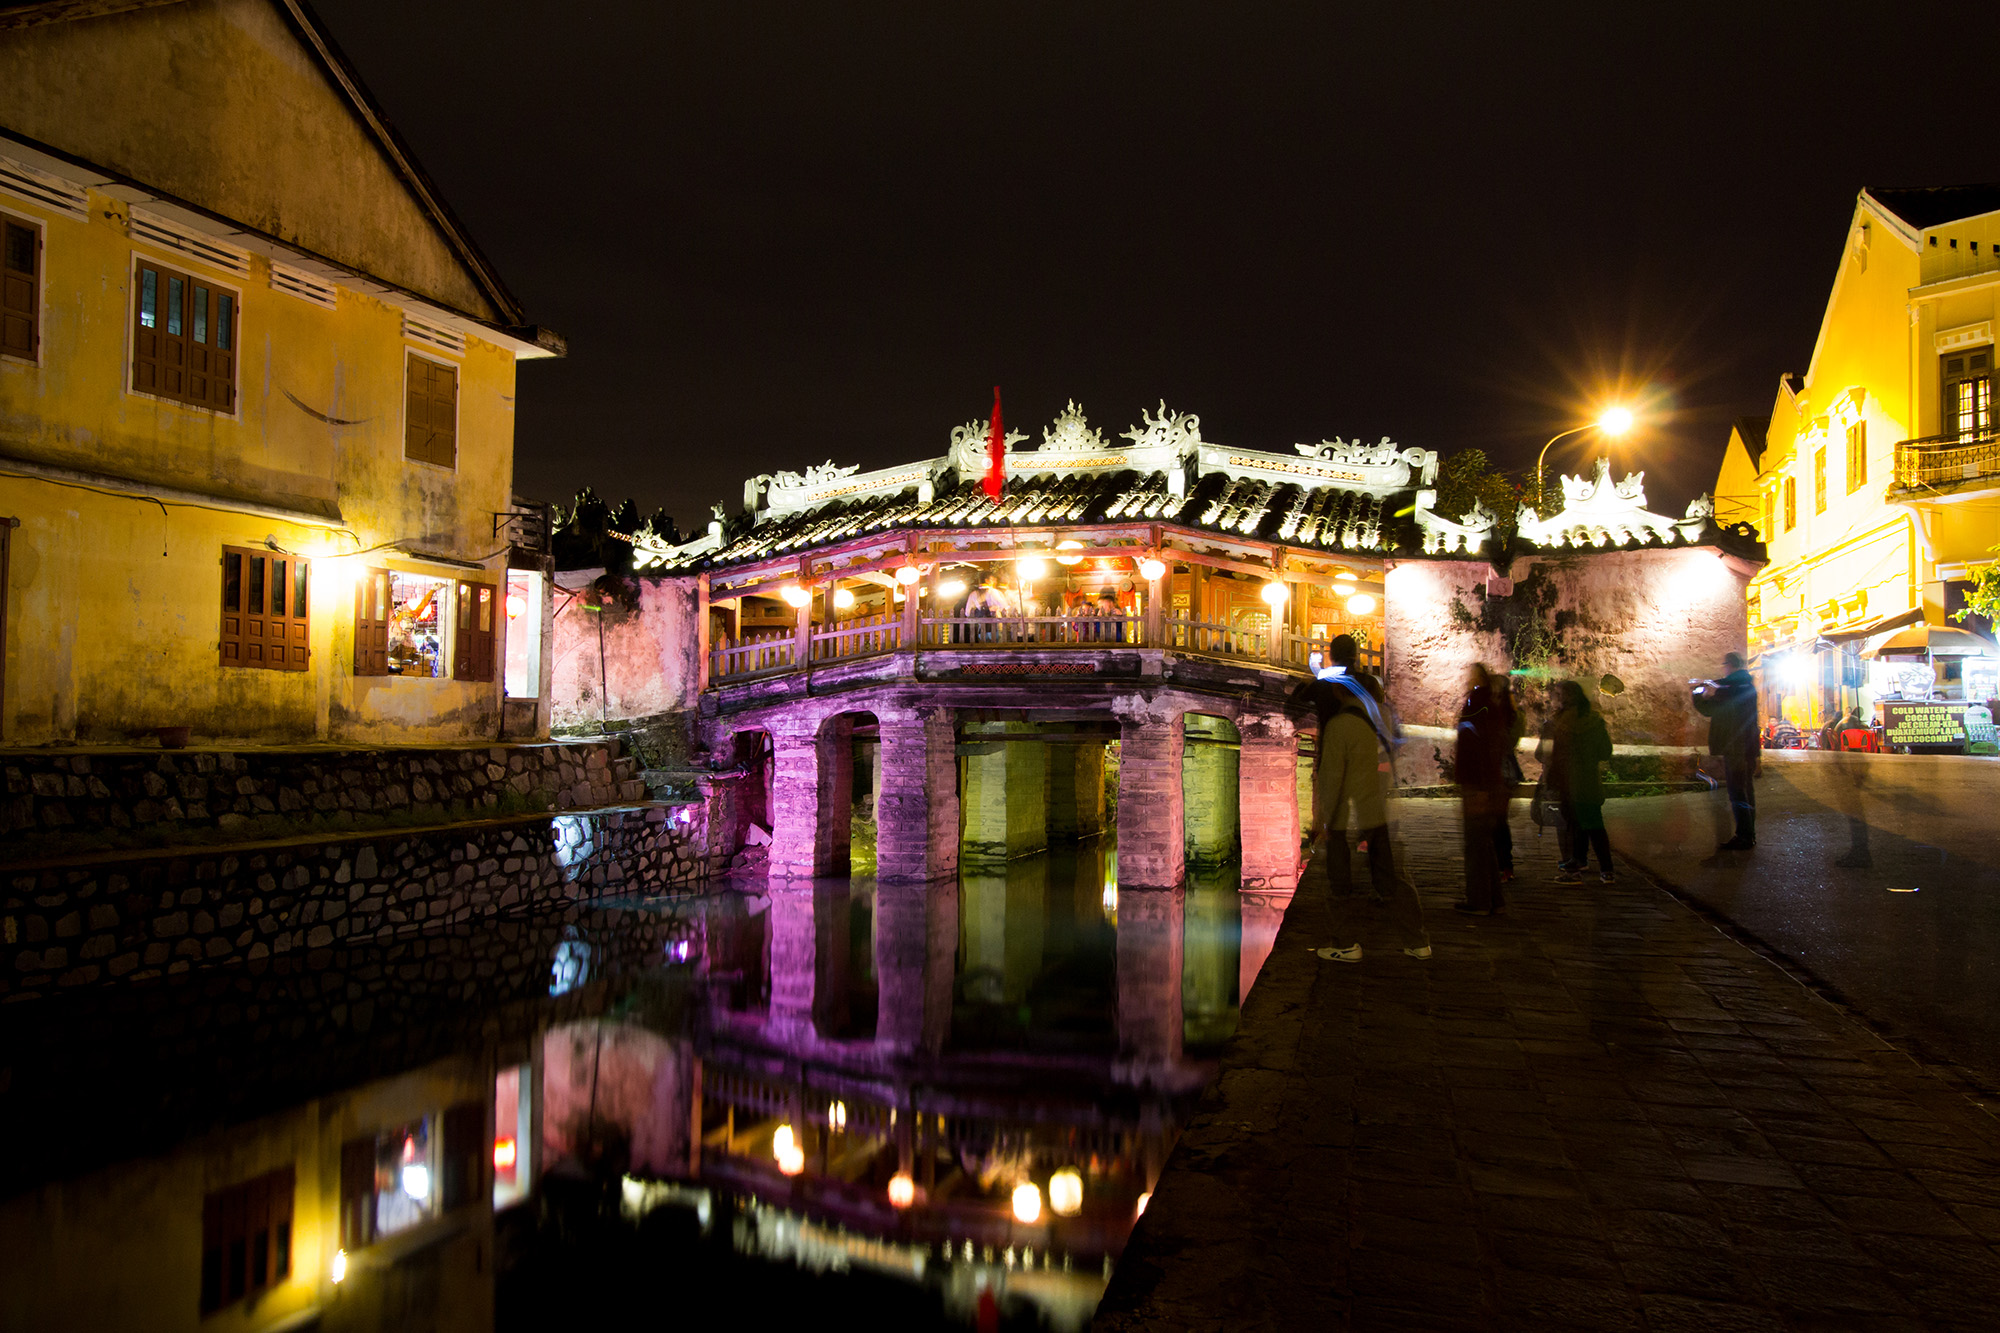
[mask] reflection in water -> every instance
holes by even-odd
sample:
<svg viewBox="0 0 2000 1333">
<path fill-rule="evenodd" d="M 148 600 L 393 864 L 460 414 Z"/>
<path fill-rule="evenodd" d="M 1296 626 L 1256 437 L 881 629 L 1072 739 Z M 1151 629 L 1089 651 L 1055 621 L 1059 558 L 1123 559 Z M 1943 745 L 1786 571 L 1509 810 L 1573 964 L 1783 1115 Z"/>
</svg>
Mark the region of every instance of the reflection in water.
<svg viewBox="0 0 2000 1333">
<path fill-rule="evenodd" d="M 662 1272 L 675 1274 L 675 1309 L 831 1314 L 851 1300 L 899 1323 L 974 1323 L 981 1309 L 1054 1327 L 1084 1326 L 1274 935 L 1284 895 L 1240 895 L 1226 867 L 1173 890 L 1118 889 L 1107 852 L 1087 845 L 939 885 L 879 887 L 866 879 L 773 884 L 507 921 L 4 1007 L 0 1124 L 34 1150 L 2 1165 L 0 1326 L 197 1326 L 213 1311 L 240 1309 L 242 1327 L 477 1329 L 536 1326 L 609 1299 L 655 1304 Z"/>
</svg>

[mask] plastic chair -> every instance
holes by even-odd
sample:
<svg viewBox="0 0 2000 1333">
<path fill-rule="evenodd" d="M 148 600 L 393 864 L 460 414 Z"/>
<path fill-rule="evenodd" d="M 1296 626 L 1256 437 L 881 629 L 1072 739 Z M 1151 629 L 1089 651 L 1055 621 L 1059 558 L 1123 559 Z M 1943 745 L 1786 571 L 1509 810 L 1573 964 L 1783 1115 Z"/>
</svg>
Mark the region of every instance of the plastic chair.
<svg viewBox="0 0 2000 1333">
<path fill-rule="evenodd" d="M 1849 728 L 1839 732 L 1840 750 L 1845 751 L 1875 753 L 1879 752 L 1879 745 L 1873 731 L 1865 728 Z"/>
</svg>

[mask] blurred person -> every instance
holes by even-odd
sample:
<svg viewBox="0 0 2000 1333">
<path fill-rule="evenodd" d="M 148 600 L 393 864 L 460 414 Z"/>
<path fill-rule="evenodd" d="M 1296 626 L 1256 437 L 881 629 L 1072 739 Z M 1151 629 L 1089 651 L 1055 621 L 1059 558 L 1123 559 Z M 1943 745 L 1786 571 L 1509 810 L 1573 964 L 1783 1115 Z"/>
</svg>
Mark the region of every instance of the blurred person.
<svg viewBox="0 0 2000 1333">
<path fill-rule="evenodd" d="M 1544 731 L 1537 753 L 1543 764 L 1545 780 L 1556 795 L 1560 816 L 1568 831 L 1568 859 L 1559 864 L 1555 883 L 1580 884 L 1592 850 L 1597 854 L 1600 883 L 1615 883 L 1608 833 L 1603 822 L 1604 795 L 1599 765 L 1611 758 L 1613 751 L 1604 719 L 1592 706 L 1581 684 L 1565 679 L 1554 686 L 1557 711 Z"/>
<path fill-rule="evenodd" d="M 1757 691 L 1741 655 L 1731 651 L 1722 658 L 1727 673 L 1719 680 L 1692 682 L 1692 701 L 1696 711 L 1710 719 L 1708 753 L 1723 759 L 1727 792 L 1735 824 L 1734 837 L 1720 844 L 1719 850 L 1748 850 L 1755 847 L 1755 815 L 1754 782 L 1761 760 L 1757 726 Z"/>
<path fill-rule="evenodd" d="M 1468 691 L 1457 722 L 1454 773 L 1460 790 L 1466 886 L 1465 898 L 1454 905 L 1459 912 L 1489 916 L 1505 909 L 1497 854 L 1497 828 L 1505 823 L 1509 786 L 1505 760 L 1515 732 L 1512 704 L 1494 690 L 1493 678 L 1483 664 L 1474 663 L 1469 670 Z"/>
<path fill-rule="evenodd" d="M 1496 702 L 1504 707 L 1511 720 L 1506 751 L 1502 759 L 1507 786 L 1506 795 L 1494 827 L 1493 844 L 1500 880 L 1503 884 L 1515 878 L 1510 812 L 1513 788 L 1524 780 L 1525 776 L 1519 760 L 1518 747 L 1525 733 L 1526 720 L 1524 715 L 1515 705 L 1511 678 L 1506 673 L 1491 675 L 1490 682 Z"/>
<path fill-rule="evenodd" d="M 1364 904 L 1354 882 L 1347 832 L 1351 818 L 1367 850 L 1370 885 L 1367 907 L 1385 906 L 1406 955 L 1427 960 L 1432 954 L 1415 888 L 1395 865 L 1387 814 L 1387 794 L 1394 781 L 1393 738 L 1387 718 L 1363 684 L 1348 675 L 1315 682 L 1315 703 L 1325 710 L 1319 737 L 1311 847 L 1304 883 L 1327 885 L 1332 944 L 1317 951 L 1324 960 L 1361 962 L 1362 946 L 1358 919 Z"/>
</svg>

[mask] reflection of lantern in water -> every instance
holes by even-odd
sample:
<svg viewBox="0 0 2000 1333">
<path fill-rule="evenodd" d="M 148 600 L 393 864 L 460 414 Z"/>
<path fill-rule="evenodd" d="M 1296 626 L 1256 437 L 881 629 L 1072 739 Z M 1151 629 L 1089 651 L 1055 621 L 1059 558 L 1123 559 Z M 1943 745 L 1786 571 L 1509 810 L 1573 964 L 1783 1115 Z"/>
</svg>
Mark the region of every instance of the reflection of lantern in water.
<svg viewBox="0 0 2000 1333">
<path fill-rule="evenodd" d="M 1144 1192 L 1138 1198 L 1135 1209 L 1135 1218 L 1144 1214 L 1150 1202 L 1151 1192 Z"/>
<path fill-rule="evenodd" d="M 494 1144 L 493 1155 L 494 1165 L 497 1171 L 504 1172 L 512 1171 L 516 1165 L 518 1154 L 517 1142 L 513 1137 L 498 1139 Z"/>
<path fill-rule="evenodd" d="M 1051 1210 L 1061 1217 L 1075 1216 L 1081 1210 L 1083 1186 L 1079 1173 L 1072 1168 L 1065 1168 L 1056 1172 L 1050 1177 L 1048 1187 L 1048 1199 Z"/>
<path fill-rule="evenodd" d="M 1012 1196 L 1012 1208 L 1015 1219 L 1024 1224 L 1034 1224 L 1040 1220 L 1042 1208 L 1042 1196 L 1039 1188 L 1031 1182 L 1023 1182 L 1014 1189 Z"/>
<path fill-rule="evenodd" d="M 915 1202 L 915 1185 L 912 1177 L 907 1172 L 899 1172 L 890 1179 L 887 1190 L 889 1202 L 897 1209 L 908 1209 Z"/>
<path fill-rule="evenodd" d="M 790 1124 L 781 1124 L 774 1133 L 773 1140 L 774 1157 L 781 1172 L 787 1175 L 798 1175 L 804 1168 L 804 1155 L 796 1140 L 795 1134 Z"/>
</svg>

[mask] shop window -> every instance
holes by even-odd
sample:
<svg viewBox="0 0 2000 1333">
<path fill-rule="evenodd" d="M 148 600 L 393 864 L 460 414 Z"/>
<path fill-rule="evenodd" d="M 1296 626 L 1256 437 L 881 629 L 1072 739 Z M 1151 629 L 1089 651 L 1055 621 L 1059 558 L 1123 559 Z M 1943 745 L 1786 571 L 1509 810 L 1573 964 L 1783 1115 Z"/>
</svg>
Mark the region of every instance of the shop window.
<svg viewBox="0 0 2000 1333">
<path fill-rule="evenodd" d="M 1847 428 L 1846 476 L 1848 493 L 1852 493 L 1861 488 L 1867 482 L 1867 429 L 1865 420 L 1855 422 Z"/>
<path fill-rule="evenodd" d="M 356 584 L 353 674 L 360 676 L 385 676 L 390 674 L 388 649 L 391 617 L 395 603 L 392 596 L 390 570 L 376 568 L 364 569 Z"/>
<path fill-rule="evenodd" d="M 1795 477 L 1787 476 L 1783 484 L 1783 510 L 1784 530 L 1791 531 L 1797 527 L 1797 490 Z"/>
<path fill-rule="evenodd" d="M 1825 512 L 1827 501 L 1827 449 L 1822 446 L 1815 451 L 1814 464 L 1814 510 L 1816 514 Z"/>
<path fill-rule="evenodd" d="M 40 228 L 10 218 L 0 219 L 0 353 L 32 361 L 38 355 L 41 234 Z"/>
<path fill-rule="evenodd" d="M 424 1117 L 342 1145 L 340 1247 L 352 1251 L 435 1218 L 439 1212 L 432 1117 Z"/>
<path fill-rule="evenodd" d="M 309 561 L 267 549 L 224 547 L 222 556 L 221 603 L 219 646 L 221 666 L 306 671 L 309 659 Z"/>
<path fill-rule="evenodd" d="M 452 676 L 461 681 L 491 682 L 494 677 L 498 600 L 495 584 L 461 581 L 456 584 L 456 617 Z"/>
<path fill-rule="evenodd" d="M 458 396 L 458 369 L 412 353 L 407 355 L 406 398 L 406 459 L 455 469 Z"/>
<path fill-rule="evenodd" d="M 495 1125 L 492 1150 L 494 1173 L 492 1207 L 497 1211 L 524 1201 L 529 1195 L 532 1182 L 532 1065 L 522 1064 L 499 1072 L 495 1084 Z"/>
<path fill-rule="evenodd" d="M 387 572 L 389 595 L 384 654 L 387 674 L 408 677 L 435 678 L 445 676 L 449 650 L 448 635 L 452 619 L 453 581 L 392 570 Z"/>
<path fill-rule="evenodd" d="M 291 1272 L 294 1169 L 290 1165 L 208 1195 L 204 1199 L 200 1310 L 205 1315 L 287 1280 Z"/>
<path fill-rule="evenodd" d="M 1991 433 L 1994 427 L 1992 397 L 1993 349 L 1990 345 L 1942 357 L 1942 382 L 1943 388 L 1942 433 L 1967 440 Z"/>
<path fill-rule="evenodd" d="M 237 296 L 205 279 L 198 279 L 144 259 L 135 265 L 132 389 L 196 406 L 234 411 Z"/>
<path fill-rule="evenodd" d="M 505 657 L 504 690 L 509 698 L 531 699 L 539 697 L 542 623 L 542 574 L 517 570 L 508 572 L 505 605 Z"/>
</svg>

